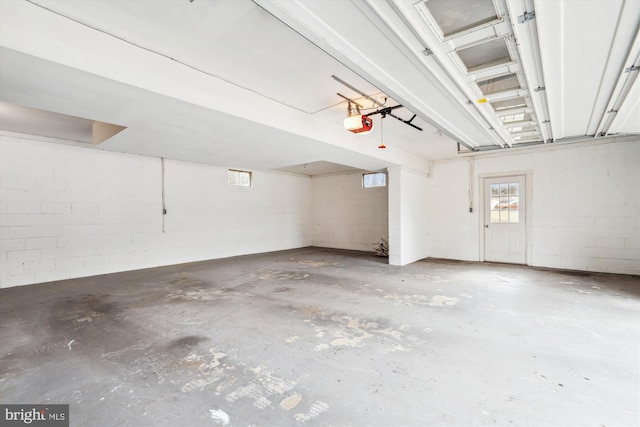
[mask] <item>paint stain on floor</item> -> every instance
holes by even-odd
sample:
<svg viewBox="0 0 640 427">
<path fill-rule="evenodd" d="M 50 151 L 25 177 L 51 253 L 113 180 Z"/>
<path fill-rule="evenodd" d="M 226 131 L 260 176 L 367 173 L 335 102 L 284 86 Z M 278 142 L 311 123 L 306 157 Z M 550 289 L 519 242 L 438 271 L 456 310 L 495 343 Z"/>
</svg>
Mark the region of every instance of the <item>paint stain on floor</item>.
<svg viewBox="0 0 640 427">
<path fill-rule="evenodd" d="M 339 265 L 336 263 L 332 263 L 320 261 L 307 260 L 304 260 L 300 261 L 296 261 L 293 263 L 305 266 L 314 267 L 336 266 Z"/>
<path fill-rule="evenodd" d="M 289 411 L 295 408 L 302 400 L 302 396 L 300 395 L 293 395 L 286 398 L 281 401 L 280 405 L 284 410 Z"/>
<path fill-rule="evenodd" d="M 204 301 L 212 301 L 227 297 L 251 297 L 255 294 L 244 291 L 239 291 L 228 288 L 221 289 L 217 289 L 179 289 L 174 292 L 167 295 L 167 298 L 176 300 L 189 301 L 197 300 Z"/>
<path fill-rule="evenodd" d="M 313 345 L 312 351 L 318 352 L 334 348 L 363 348 L 371 342 L 381 345 L 382 351 L 410 351 L 414 345 L 422 341 L 412 335 L 407 335 L 406 331 L 410 330 L 410 325 L 402 325 L 398 328 L 383 326 L 375 320 L 363 319 L 345 315 L 313 306 L 303 306 L 295 308 L 290 314 L 297 316 L 303 315 L 302 321 L 311 327 L 305 336 L 297 336 L 286 339 L 288 343 L 298 343 L 304 350 L 308 344 Z M 453 301 L 437 300 L 439 304 Z"/>
<path fill-rule="evenodd" d="M 295 281 L 304 280 L 309 278 L 309 274 L 303 272 L 291 271 L 265 270 L 261 270 L 254 273 L 253 275 L 256 279 L 260 280 L 277 281 Z"/>
<path fill-rule="evenodd" d="M 424 295 L 420 295 L 412 294 L 414 295 L 400 294 L 387 294 L 382 297 L 404 305 L 413 306 L 423 306 L 440 307 L 456 305 L 459 301 L 459 298 L 440 295 L 435 295 L 431 297 Z"/>
<path fill-rule="evenodd" d="M 322 401 L 316 401 L 309 409 L 306 413 L 300 413 L 295 415 L 295 419 L 299 422 L 304 423 L 316 417 L 327 410 L 330 406 L 328 404 Z"/>
<path fill-rule="evenodd" d="M 459 299 L 455 297 L 448 297 L 440 295 L 436 295 L 431 298 L 431 301 L 426 305 L 433 306 L 448 306 L 455 305 L 458 303 Z"/>
</svg>

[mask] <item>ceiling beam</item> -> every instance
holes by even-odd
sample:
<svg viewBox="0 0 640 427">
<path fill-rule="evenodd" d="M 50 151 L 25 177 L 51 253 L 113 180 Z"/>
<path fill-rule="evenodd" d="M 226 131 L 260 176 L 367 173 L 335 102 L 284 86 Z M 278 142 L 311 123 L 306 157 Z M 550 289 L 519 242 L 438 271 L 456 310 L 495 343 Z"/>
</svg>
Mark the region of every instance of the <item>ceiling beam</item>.
<svg viewBox="0 0 640 427">
<path fill-rule="evenodd" d="M 467 99 L 453 99 L 450 91 L 446 89 L 436 77 L 418 61 L 416 54 L 422 54 L 424 48 L 415 37 L 405 43 L 396 34 L 369 3 L 353 2 L 305 2 L 297 0 L 253 0 L 259 5 L 362 77 L 448 136 L 472 149 L 482 144 L 496 144 L 495 137 L 490 129 L 481 127 L 463 106 Z M 389 19 L 400 20 L 394 12 L 390 9 Z"/>
</svg>

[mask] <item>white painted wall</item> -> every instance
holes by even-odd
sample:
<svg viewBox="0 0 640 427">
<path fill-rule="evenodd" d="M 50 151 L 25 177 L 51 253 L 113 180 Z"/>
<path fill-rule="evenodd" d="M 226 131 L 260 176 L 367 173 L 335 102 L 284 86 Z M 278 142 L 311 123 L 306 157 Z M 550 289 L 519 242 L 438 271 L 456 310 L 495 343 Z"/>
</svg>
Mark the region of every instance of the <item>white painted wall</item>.
<svg viewBox="0 0 640 427">
<path fill-rule="evenodd" d="M 429 199 L 429 183 L 426 173 L 400 167 L 389 168 L 389 241 L 390 251 L 389 264 L 394 265 L 405 265 L 429 256 L 428 231 L 429 227 L 428 220 L 428 204 L 436 202 Z"/>
<path fill-rule="evenodd" d="M 227 185 L 227 168 L 186 162 L 165 160 L 167 217 L 166 232 L 170 239 L 171 255 L 170 263 L 226 257 L 242 254 L 257 253 L 308 246 L 311 244 L 310 222 L 311 216 L 311 178 L 282 173 L 254 172 L 252 188 Z"/>
<path fill-rule="evenodd" d="M 632 274 L 640 274 L 640 140 L 599 144 L 580 144 L 560 146 L 543 150 L 537 149 L 509 155 L 485 155 L 474 157 L 473 200 L 475 207 L 473 214 L 468 211 L 469 159 L 435 163 L 428 186 L 429 198 L 435 201 L 429 205 L 428 216 L 429 256 L 466 260 L 482 260 L 480 241 L 481 225 L 479 176 L 507 174 L 520 171 L 529 171 L 531 175 L 529 252 L 526 257 L 529 265 L 580 270 Z"/>
<path fill-rule="evenodd" d="M 469 212 L 469 188 L 470 160 L 465 158 L 435 163 L 429 175 L 401 167 L 389 169 L 388 188 L 362 189 L 360 173 L 310 178 L 278 173 L 255 172 L 253 188 L 229 187 L 226 183 L 226 168 L 169 160 L 165 161 L 167 211 L 165 233 L 162 233 L 160 159 L 101 151 L 3 135 L 0 139 L 0 287 L 5 287 L 192 261 L 316 245 L 327 247 L 371 251 L 380 237 L 389 237 L 392 265 L 404 265 L 428 256 L 466 260 L 482 260 L 479 177 L 525 171 L 531 173 L 529 252 L 526 257 L 529 265 L 640 275 L 640 141 L 557 146 L 550 149 L 518 151 L 510 155 L 481 155 L 474 158 L 472 186 L 473 213 Z"/>
<path fill-rule="evenodd" d="M 310 245 L 311 179 L 279 173 L 254 172 L 254 188 L 228 187 L 226 168 L 176 161 L 166 160 L 166 233 L 162 233 L 160 159 L 81 148 L 2 135 L 0 142 L 0 286 L 5 287 L 229 256 L 301 247 Z"/>
<path fill-rule="evenodd" d="M 468 159 L 460 160 L 449 162 L 435 163 L 431 170 L 431 174 L 428 180 L 427 195 L 428 200 L 426 217 L 427 237 L 429 244 L 429 257 L 465 260 L 478 260 L 478 223 L 477 206 L 474 210 L 474 214 L 469 212 L 469 172 L 470 168 Z"/>
<path fill-rule="evenodd" d="M 313 198 L 313 235 L 312 242 L 313 246 L 368 251 L 373 252 L 375 244 L 379 243 L 381 238 L 388 238 L 388 187 L 368 188 L 362 188 L 362 173 L 351 173 L 324 176 L 316 176 L 312 178 Z"/>
</svg>

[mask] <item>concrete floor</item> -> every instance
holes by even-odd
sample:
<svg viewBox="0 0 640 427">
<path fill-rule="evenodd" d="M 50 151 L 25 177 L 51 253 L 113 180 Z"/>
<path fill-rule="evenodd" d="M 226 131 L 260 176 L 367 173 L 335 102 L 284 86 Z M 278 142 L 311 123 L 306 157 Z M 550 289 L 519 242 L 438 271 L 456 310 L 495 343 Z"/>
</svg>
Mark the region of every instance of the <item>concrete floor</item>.
<svg viewBox="0 0 640 427">
<path fill-rule="evenodd" d="M 545 270 L 518 266 L 426 260 L 399 269 L 368 253 L 309 248 L 211 261 L 1 290 L 0 363 L 0 403 L 70 403 L 71 425 L 86 426 L 429 426 L 433 425 L 568 426 L 617 426 L 639 424 L 640 277 Z"/>
</svg>

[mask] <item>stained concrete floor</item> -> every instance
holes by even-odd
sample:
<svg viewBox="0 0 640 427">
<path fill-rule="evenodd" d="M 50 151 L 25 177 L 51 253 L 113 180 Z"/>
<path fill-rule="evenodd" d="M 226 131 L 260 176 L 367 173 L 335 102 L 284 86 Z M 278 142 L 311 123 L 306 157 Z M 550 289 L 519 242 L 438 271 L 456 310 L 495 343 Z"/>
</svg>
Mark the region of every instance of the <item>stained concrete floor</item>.
<svg viewBox="0 0 640 427">
<path fill-rule="evenodd" d="M 399 268 L 367 253 L 309 248 L 5 289 L 0 292 L 0 403 L 69 403 L 72 426 L 461 426 L 484 425 L 517 426 L 618 426 L 639 424 L 640 277 L 532 269 L 520 266 L 427 260 Z"/>
</svg>

